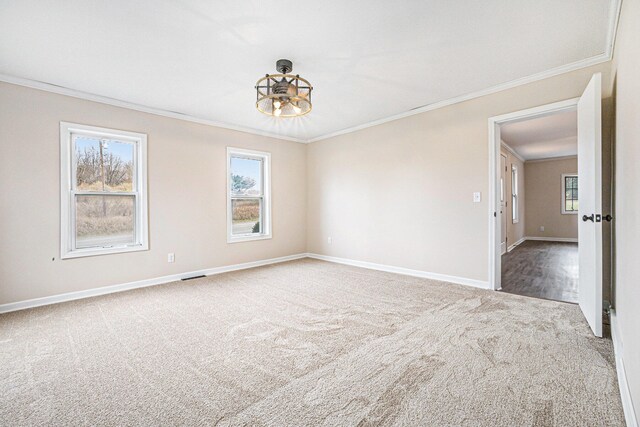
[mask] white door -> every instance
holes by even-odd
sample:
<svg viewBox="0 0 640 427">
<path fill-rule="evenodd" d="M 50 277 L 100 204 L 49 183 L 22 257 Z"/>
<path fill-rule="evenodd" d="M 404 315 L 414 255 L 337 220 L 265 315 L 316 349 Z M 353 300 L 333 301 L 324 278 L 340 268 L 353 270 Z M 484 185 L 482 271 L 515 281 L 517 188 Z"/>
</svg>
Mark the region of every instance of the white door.
<svg viewBox="0 0 640 427">
<path fill-rule="evenodd" d="M 578 124 L 578 175 L 579 225 L 578 229 L 579 245 L 579 305 L 589 325 L 596 336 L 602 337 L 602 313 L 603 309 L 602 294 L 602 180 L 601 161 L 601 73 L 596 73 L 592 78 L 580 99 L 577 106 Z"/>
<path fill-rule="evenodd" d="M 500 156 L 500 165 L 501 169 L 500 182 L 500 211 L 501 233 L 501 255 L 505 253 L 507 249 L 507 225 L 506 204 L 505 189 L 506 178 L 507 158 L 502 153 Z"/>
</svg>

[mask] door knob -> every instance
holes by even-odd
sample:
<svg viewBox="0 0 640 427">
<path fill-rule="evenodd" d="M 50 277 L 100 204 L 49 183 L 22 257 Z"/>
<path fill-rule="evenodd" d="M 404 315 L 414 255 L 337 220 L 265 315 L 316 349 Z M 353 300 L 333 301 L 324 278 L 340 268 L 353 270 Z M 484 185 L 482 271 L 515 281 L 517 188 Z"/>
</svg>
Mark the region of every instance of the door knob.
<svg viewBox="0 0 640 427">
<path fill-rule="evenodd" d="M 594 221 L 594 214 L 589 215 L 591 216 L 583 215 L 582 219 L 584 222 L 589 221 L 595 222 Z"/>
<path fill-rule="evenodd" d="M 608 215 L 603 216 L 603 220 L 609 222 L 611 222 L 613 218 L 610 214 L 606 214 Z"/>
</svg>

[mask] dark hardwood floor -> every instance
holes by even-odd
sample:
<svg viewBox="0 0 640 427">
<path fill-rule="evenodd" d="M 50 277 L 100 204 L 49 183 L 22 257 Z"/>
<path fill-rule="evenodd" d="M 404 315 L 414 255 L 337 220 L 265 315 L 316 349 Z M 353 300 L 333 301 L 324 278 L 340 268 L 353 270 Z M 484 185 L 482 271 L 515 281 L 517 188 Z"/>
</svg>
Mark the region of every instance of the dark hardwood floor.
<svg viewBox="0 0 640 427">
<path fill-rule="evenodd" d="M 502 291 L 521 295 L 567 302 L 572 303 L 578 303 L 578 243 L 547 242 L 537 241 L 526 241 L 502 256 Z"/>
</svg>

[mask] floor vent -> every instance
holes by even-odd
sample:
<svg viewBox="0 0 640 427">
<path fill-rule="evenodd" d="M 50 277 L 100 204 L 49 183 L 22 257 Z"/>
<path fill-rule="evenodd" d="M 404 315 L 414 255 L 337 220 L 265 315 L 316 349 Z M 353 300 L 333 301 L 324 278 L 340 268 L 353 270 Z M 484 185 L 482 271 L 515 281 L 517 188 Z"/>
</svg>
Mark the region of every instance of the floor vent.
<svg viewBox="0 0 640 427">
<path fill-rule="evenodd" d="M 182 277 L 181 281 L 185 281 L 195 279 L 207 277 L 204 275 L 198 275 L 196 276 L 189 277 L 183 278 Z"/>
</svg>

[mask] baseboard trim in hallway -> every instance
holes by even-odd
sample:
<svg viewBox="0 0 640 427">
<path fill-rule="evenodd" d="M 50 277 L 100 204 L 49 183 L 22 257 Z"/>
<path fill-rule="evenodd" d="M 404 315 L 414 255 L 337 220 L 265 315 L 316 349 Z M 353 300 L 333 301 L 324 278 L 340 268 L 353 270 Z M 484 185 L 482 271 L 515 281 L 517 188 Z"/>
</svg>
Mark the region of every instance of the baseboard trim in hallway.
<svg viewBox="0 0 640 427">
<path fill-rule="evenodd" d="M 622 351 L 620 339 L 618 332 L 618 325 L 615 310 L 611 310 L 610 314 L 611 328 L 611 334 L 613 343 L 615 358 L 617 375 L 623 409 L 627 426 L 630 427 L 638 427 L 638 424 L 628 384 L 622 356 Z"/>
<path fill-rule="evenodd" d="M 53 304 L 108 294 L 163 284 L 180 280 L 185 278 L 202 275 L 207 276 L 284 262 L 295 260 L 307 257 L 306 253 L 302 253 L 292 255 L 225 266 L 217 267 L 195 271 L 187 272 L 120 284 L 67 293 L 3 304 L 0 305 L 0 314 L 20 310 Z"/>
<path fill-rule="evenodd" d="M 526 240 L 539 241 L 560 242 L 568 242 L 577 243 L 579 238 L 552 237 L 542 237 L 528 236 L 523 239 Z"/>
<path fill-rule="evenodd" d="M 479 280 L 430 272 L 388 265 L 337 257 L 330 256 L 312 253 L 306 254 L 310 258 L 348 265 L 369 269 L 417 277 L 430 279 L 464 285 L 484 289 L 492 289 L 487 281 L 483 281 Z"/>
</svg>

